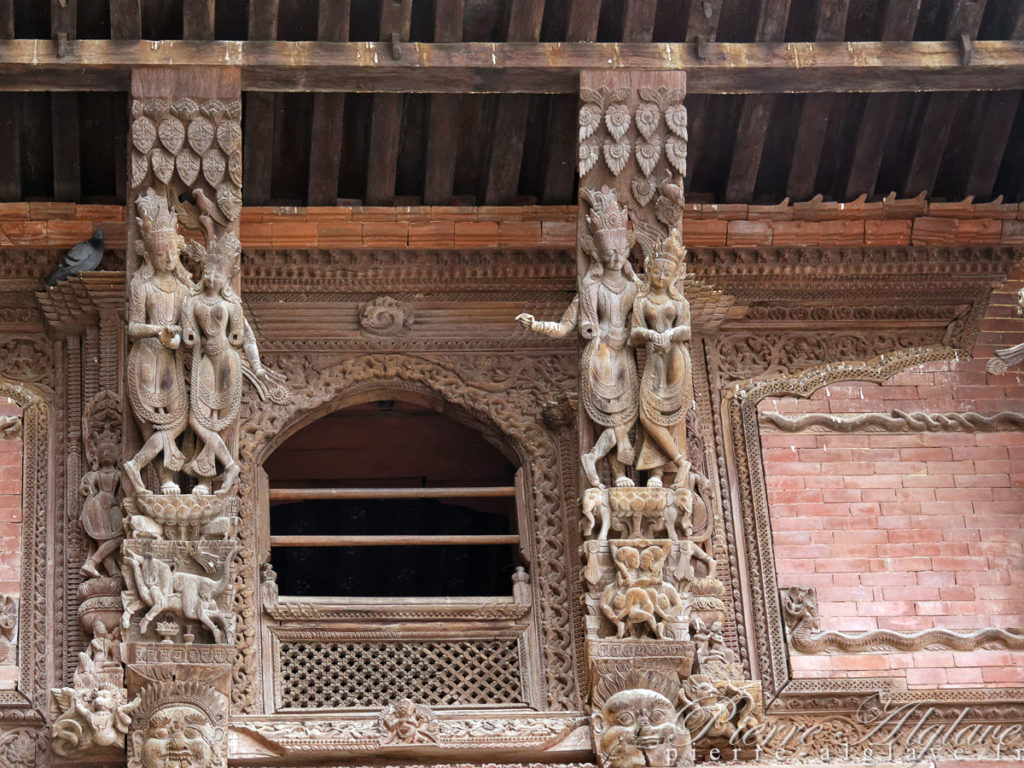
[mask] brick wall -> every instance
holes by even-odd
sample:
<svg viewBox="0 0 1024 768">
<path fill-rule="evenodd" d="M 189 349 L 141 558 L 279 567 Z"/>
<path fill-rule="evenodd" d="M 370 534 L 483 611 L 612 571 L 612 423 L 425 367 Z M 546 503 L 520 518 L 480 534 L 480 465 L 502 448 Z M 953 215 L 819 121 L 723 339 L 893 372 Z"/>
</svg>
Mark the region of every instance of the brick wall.
<svg viewBox="0 0 1024 768">
<path fill-rule="evenodd" d="M 20 596 L 22 496 L 22 441 L 20 437 L 0 438 L 0 594 Z M 14 688 L 17 680 L 16 658 L 12 654 L 4 663 L 0 663 L 0 689 Z M 0 397 L 0 417 L 20 415 L 20 408 L 8 399 Z"/>
</svg>

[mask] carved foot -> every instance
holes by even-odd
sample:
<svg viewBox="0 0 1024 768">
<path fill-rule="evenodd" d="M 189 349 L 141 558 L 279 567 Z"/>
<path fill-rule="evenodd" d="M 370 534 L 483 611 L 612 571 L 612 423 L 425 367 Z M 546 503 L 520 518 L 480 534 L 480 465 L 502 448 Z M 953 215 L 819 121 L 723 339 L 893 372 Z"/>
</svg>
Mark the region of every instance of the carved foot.
<svg viewBox="0 0 1024 768">
<path fill-rule="evenodd" d="M 199 495 L 203 496 L 211 494 L 211 489 L 210 485 L 208 481 L 204 481 L 197 484 L 192 490 L 193 495 Z"/>
<path fill-rule="evenodd" d="M 141 476 L 140 472 L 133 459 L 126 462 L 123 466 L 125 472 L 134 490 L 137 495 L 146 495 L 151 493 L 145 486 Z"/>
<path fill-rule="evenodd" d="M 233 463 L 226 468 L 221 486 L 215 494 L 219 496 L 225 496 L 231 493 L 239 478 L 240 469 L 237 463 Z"/>
<path fill-rule="evenodd" d="M 87 561 L 81 568 L 80 571 L 83 575 L 96 578 L 98 578 L 102 575 L 92 562 Z"/>
<path fill-rule="evenodd" d="M 165 495 L 180 495 L 181 492 L 178 484 L 172 481 L 165 481 L 161 486 L 161 493 Z"/>
<path fill-rule="evenodd" d="M 661 476 L 650 476 L 647 481 L 647 487 L 654 488 L 659 488 L 663 487 L 663 482 Z"/>
<path fill-rule="evenodd" d="M 625 476 L 621 476 L 615 479 L 615 487 L 634 487 L 634 482 L 629 478 Z"/>
<path fill-rule="evenodd" d="M 581 458 L 581 462 L 588 481 L 592 487 L 602 488 L 606 487 L 601 482 L 596 469 L 596 458 L 594 454 L 590 453 L 584 453 Z"/>
</svg>

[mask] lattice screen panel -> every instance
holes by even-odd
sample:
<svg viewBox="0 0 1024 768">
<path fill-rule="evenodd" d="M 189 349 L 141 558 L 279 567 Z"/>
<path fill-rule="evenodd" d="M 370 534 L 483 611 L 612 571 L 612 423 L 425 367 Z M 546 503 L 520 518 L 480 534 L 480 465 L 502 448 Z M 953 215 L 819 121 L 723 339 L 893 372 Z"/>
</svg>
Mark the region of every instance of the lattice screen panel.
<svg viewBox="0 0 1024 768">
<path fill-rule="evenodd" d="M 522 704 L 524 698 L 518 642 L 514 639 L 469 641 L 341 642 L 281 641 L 280 662 L 283 709 L 379 708 L 404 697 L 429 706 L 449 706 L 491 704 Z"/>
</svg>

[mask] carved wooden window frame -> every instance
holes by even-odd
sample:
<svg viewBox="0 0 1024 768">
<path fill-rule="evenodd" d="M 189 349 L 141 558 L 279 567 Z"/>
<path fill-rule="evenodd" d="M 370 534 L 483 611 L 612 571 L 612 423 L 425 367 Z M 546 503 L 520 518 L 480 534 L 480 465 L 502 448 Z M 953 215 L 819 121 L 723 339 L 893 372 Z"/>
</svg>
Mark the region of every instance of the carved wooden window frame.
<svg viewBox="0 0 1024 768">
<path fill-rule="evenodd" d="M 578 711 L 578 697 L 573 615 L 571 575 L 566 572 L 566 520 L 562 509 L 575 490 L 561 488 L 567 479 L 564 465 L 572 435 L 567 427 L 555 434 L 544 424 L 543 407 L 567 386 L 566 376 L 551 377 L 548 361 L 514 353 L 498 365 L 511 365 L 516 373 L 495 387 L 488 379 L 494 375 L 494 357 L 477 353 L 456 359 L 445 355 L 362 354 L 341 357 L 269 352 L 264 357 L 273 367 L 287 372 L 296 397 L 294 404 L 272 408 L 244 406 L 241 452 L 243 460 L 242 549 L 236 600 L 257 606 L 255 612 L 240 616 L 236 679 L 242 675 L 250 684 L 237 687 L 236 707 L 252 712 L 273 712 L 273 668 L 266 663 L 271 637 L 262 607 L 257 605 L 258 573 L 266 549 L 259 541 L 259 510 L 254 471 L 289 434 L 343 406 L 360 393 L 400 389 L 440 399 L 471 414 L 475 420 L 492 426 L 519 455 L 527 504 L 520 518 L 520 534 L 532 550 L 530 558 L 532 589 L 531 615 L 524 621 L 510 620 L 506 629 L 523 633 L 528 651 L 522 660 L 527 687 L 527 706 L 544 711 Z"/>
<path fill-rule="evenodd" d="M 977 702 L 980 693 L 994 704 L 1020 700 L 1024 689 L 987 689 L 983 691 L 944 690 L 894 690 L 892 678 L 791 678 L 788 666 L 788 648 L 779 595 L 761 448 L 758 404 L 764 399 L 790 396 L 806 398 L 824 386 L 846 381 L 864 381 L 882 383 L 905 370 L 924 363 L 956 359 L 958 351 L 945 345 L 892 352 L 865 362 L 822 365 L 793 375 L 765 376 L 736 383 L 723 393 L 721 408 L 736 527 L 741 534 L 736 543 L 744 568 L 745 590 L 749 598 L 745 606 L 752 663 L 756 664 L 755 675 L 761 678 L 767 711 L 779 713 L 809 708 L 854 712 L 865 698 L 882 692 L 893 700 L 935 700 L 943 706 L 954 707 Z M 1011 719 L 1020 713 L 1012 705 L 1004 714 Z"/>
</svg>

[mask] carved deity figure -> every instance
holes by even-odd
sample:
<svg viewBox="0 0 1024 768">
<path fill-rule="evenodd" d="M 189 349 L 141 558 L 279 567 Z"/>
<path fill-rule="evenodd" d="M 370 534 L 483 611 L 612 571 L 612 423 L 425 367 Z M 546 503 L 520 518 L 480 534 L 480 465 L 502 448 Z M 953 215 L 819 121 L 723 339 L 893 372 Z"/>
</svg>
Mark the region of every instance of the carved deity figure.
<svg viewBox="0 0 1024 768">
<path fill-rule="evenodd" d="M 98 567 L 101 563 L 108 576 L 116 576 L 121 570 L 116 556 L 123 537 L 121 508 L 117 497 L 120 486 L 120 470 L 118 466 L 119 445 L 113 440 L 105 439 L 97 444 L 95 451 L 95 461 L 93 469 L 83 475 L 79 488 L 79 494 L 86 498 L 78 521 L 90 540 L 90 552 L 81 570 L 84 575 L 98 577 L 102 575 Z"/>
<path fill-rule="evenodd" d="M 600 191 L 584 189 L 582 195 L 592 208 L 586 219 L 592 238 L 584 238 L 584 250 L 591 252 L 591 266 L 580 281 L 578 294 L 559 322 L 539 322 L 531 314 L 521 314 L 516 318 L 526 329 L 558 339 L 577 329 L 584 342 L 581 363 L 580 394 L 586 413 L 599 433 L 590 451 L 581 456 L 585 474 L 591 486 L 602 487 L 596 463 L 606 458 L 616 487 L 632 486 L 632 482 L 626 475 L 626 467 L 632 465 L 635 455 L 628 433 L 637 420 L 638 373 L 630 342 L 630 316 L 637 293 L 637 279 L 628 261 L 630 246 L 627 209 L 619 204 L 614 190 L 603 186 Z"/>
<path fill-rule="evenodd" d="M 211 237 L 208 250 L 194 243 L 192 247 L 203 255 L 202 277 L 194 294 L 186 300 L 182 315 L 182 343 L 192 350 L 191 381 L 189 400 L 189 423 L 201 446 L 186 466 L 186 471 L 200 479 L 193 492 L 197 494 L 208 494 L 219 463 L 225 471 L 217 495 L 225 495 L 233 489 L 239 474 L 239 467 L 227 444 L 225 433 L 234 425 L 240 408 L 242 389 L 242 364 L 239 352 L 245 340 L 245 324 L 241 302 L 228 283 L 239 269 L 240 242 L 232 233 Z"/>
<path fill-rule="evenodd" d="M 639 416 L 643 429 L 636 468 L 649 471 L 648 487 L 661 487 L 665 470 L 675 473 L 675 486 L 682 487 L 687 483 L 689 464 L 686 459 L 685 415 L 693 398 L 691 360 L 685 344 L 691 337 L 689 304 L 676 284 L 685 274 L 684 252 L 677 230 L 673 231 L 645 260 L 645 271 L 633 309 L 631 339 L 633 346 L 646 348 L 646 361 L 640 385 Z"/>
<path fill-rule="evenodd" d="M 439 730 L 439 725 L 435 715 L 428 707 L 416 704 L 408 698 L 404 698 L 383 708 L 379 716 L 378 721 L 384 734 L 381 742 L 386 744 L 397 743 L 407 744 L 437 742 Z"/>
<path fill-rule="evenodd" d="M 214 732 L 207 715 L 199 708 L 183 703 L 169 705 L 157 710 L 150 717 L 142 737 L 139 751 L 143 768 L 207 768 L 220 764 L 214 762 L 214 757 L 219 754 Z"/>
<path fill-rule="evenodd" d="M 93 637 L 86 651 L 79 653 L 79 664 L 78 671 L 86 673 L 101 673 L 114 669 L 120 671 L 121 661 L 119 648 L 121 639 L 119 630 L 115 628 L 114 632 L 109 632 L 102 621 L 93 621 L 92 629 Z"/>
<path fill-rule="evenodd" d="M 691 765 L 689 735 L 676 724 L 675 706 L 665 695 L 654 690 L 640 688 L 617 692 L 609 697 L 593 717 L 593 725 L 599 761 L 602 768 L 663 768 L 680 765 Z"/>
<path fill-rule="evenodd" d="M 649 628 L 653 637 L 660 638 L 664 636 L 664 621 L 678 621 L 687 610 L 687 606 L 673 585 L 663 581 L 663 567 L 668 554 L 666 547 L 656 544 L 642 548 L 626 545 L 613 547 L 613 559 L 616 569 L 616 579 L 603 590 L 600 601 L 602 611 L 615 626 L 617 637 L 624 637 L 627 629 L 640 630 L 645 626 Z"/>
<path fill-rule="evenodd" d="M 52 728 L 53 749 L 56 754 L 67 758 L 79 756 L 93 747 L 106 747 L 122 745 L 131 723 L 131 713 L 139 704 L 139 698 L 126 704 L 124 690 L 108 683 L 94 689 L 63 688 L 51 691 L 54 703 L 60 713 L 54 720 Z"/>
<path fill-rule="evenodd" d="M 130 402 L 144 440 L 143 447 L 123 466 L 136 494 L 149 494 L 140 472 L 159 456 L 160 492 L 174 494 L 181 492 L 173 474 L 183 467 L 185 458 L 177 444 L 177 439 L 184 431 L 188 418 L 188 405 L 181 345 L 181 310 L 193 287 L 190 277 L 179 259 L 185 242 L 178 233 L 176 216 L 169 210 L 166 199 L 151 188 L 137 199 L 137 220 L 142 241 L 140 250 L 145 263 L 132 277 L 129 289 L 128 334 L 131 345 L 127 361 L 127 385 Z"/>
</svg>

